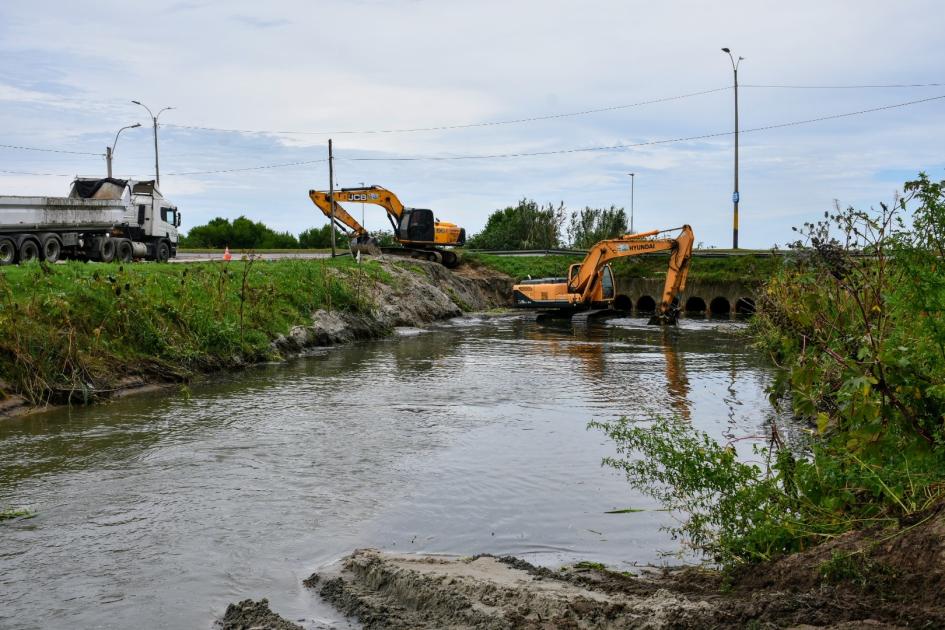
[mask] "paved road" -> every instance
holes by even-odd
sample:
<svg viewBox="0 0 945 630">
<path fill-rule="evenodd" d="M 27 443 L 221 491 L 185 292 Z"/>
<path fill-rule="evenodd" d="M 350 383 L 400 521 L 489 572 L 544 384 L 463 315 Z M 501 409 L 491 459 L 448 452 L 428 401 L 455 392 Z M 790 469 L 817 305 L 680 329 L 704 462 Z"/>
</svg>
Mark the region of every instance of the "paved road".
<svg viewBox="0 0 945 630">
<path fill-rule="evenodd" d="M 325 253 L 303 252 L 284 253 L 286 252 L 276 253 L 261 252 L 253 254 L 259 259 L 266 260 L 295 259 L 312 259 L 329 258 L 331 254 Z M 195 262 L 217 260 L 222 260 L 222 253 L 202 253 L 180 252 L 169 262 Z M 239 260 L 243 254 L 239 252 L 232 252 L 232 260 Z"/>
</svg>

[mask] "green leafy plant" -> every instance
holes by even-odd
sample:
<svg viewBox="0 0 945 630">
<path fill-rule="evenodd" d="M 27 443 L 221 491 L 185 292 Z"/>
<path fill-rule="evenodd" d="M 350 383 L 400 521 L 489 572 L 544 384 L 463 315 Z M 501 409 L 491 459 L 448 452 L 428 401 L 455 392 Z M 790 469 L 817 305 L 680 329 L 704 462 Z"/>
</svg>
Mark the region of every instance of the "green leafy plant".
<svg viewBox="0 0 945 630">
<path fill-rule="evenodd" d="M 615 440 L 619 455 L 604 462 L 624 472 L 632 485 L 658 499 L 681 519 L 673 532 L 699 551 L 725 566 L 760 560 L 806 548 L 852 529 L 893 525 L 918 518 L 945 499 L 945 279 L 941 269 L 945 243 L 945 186 L 922 175 L 905 185 L 906 195 L 870 211 L 837 208 L 818 222 L 803 225 L 789 262 L 764 285 L 752 327 L 755 340 L 781 369 L 771 392 L 772 401 L 790 400 L 795 414 L 811 424 L 809 443 L 787 448 L 773 426 L 769 447 L 756 449 L 765 466 L 738 461 L 734 451 L 679 421 L 661 420 L 645 427 L 627 422 L 591 424 Z M 825 568 L 825 577 L 851 575 L 855 567 L 838 558 Z"/>
</svg>

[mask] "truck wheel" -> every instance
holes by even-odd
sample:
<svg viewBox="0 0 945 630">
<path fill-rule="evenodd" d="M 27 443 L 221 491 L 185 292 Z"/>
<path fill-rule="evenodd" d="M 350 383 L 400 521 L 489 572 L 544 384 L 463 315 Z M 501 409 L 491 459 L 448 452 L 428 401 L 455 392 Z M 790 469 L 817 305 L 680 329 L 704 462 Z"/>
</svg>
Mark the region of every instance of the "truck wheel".
<svg viewBox="0 0 945 630">
<path fill-rule="evenodd" d="M 20 243 L 18 255 L 19 261 L 21 263 L 31 262 L 39 258 L 39 247 L 35 240 L 25 239 Z"/>
<path fill-rule="evenodd" d="M 12 240 L 3 237 L 0 241 L 0 265 L 9 265 L 14 263 L 16 256 L 16 248 Z"/>
<path fill-rule="evenodd" d="M 156 250 L 156 260 L 159 262 L 164 263 L 168 261 L 170 257 L 170 249 L 168 244 L 165 240 L 158 243 Z"/>
<path fill-rule="evenodd" d="M 111 262 L 115 259 L 116 248 L 114 240 L 106 238 L 102 240 L 99 249 L 99 260 L 103 262 Z"/>
<path fill-rule="evenodd" d="M 54 237 L 48 237 L 43 242 L 41 252 L 42 259 L 49 263 L 55 263 L 61 258 L 61 244 L 58 238 Z"/>
<path fill-rule="evenodd" d="M 133 247 L 131 241 L 125 239 L 121 239 L 117 241 L 116 252 L 116 260 L 125 263 L 131 262 L 133 258 Z"/>
</svg>

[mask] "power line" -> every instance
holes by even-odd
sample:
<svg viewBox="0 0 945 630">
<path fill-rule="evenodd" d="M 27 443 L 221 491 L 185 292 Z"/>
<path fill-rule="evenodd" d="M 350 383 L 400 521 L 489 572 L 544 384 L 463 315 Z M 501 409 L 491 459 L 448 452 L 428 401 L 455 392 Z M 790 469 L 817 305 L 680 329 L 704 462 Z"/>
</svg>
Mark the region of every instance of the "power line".
<svg viewBox="0 0 945 630">
<path fill-rule="evenodd" d="M 85 152 L 66 150 L 45 148 L 41 148 L 6 144 L 0 144 L 0 148 L 45 152 L 79 155 L 84 155 L 102 157 L 104 154 L 99 153 Z"/>
<path fill-rule="evenodd" d="M 386 134 L 449 130 L 507 125 L 587 115 L 591 114 L 618 110 L 683 99 L 733 89 L 729 86 L 674 96 L 654 99 L 623 105 L 612 106 L 573 112 L 553 114 L 541 116 L 498 121 L 491 121 L 476 123 L 458 124 L 413 128 L 366 130 L 318 131 L 286 131 L 235 129 L 173 124 L 164 124 L 164 126 L 184 129 L 223 132 L 259 134 L 324 135 Z"/>
<path fill-rule="evenodd" d="M 552 155 L 585 152 L 620 150 L 639 147 L 699 140 L 733 135 L 735 131 L 728 131 L 684 137 L 658 140 L 636 143 L 533 152 L 508 153 L 456 156 L 415 156 L 386 158 L 382 157 L 374 158 L 338 158 L 350 161 L 376 161 L 463 160 L 508 158 Z M 855 116 L 881 111 L 899 108 L 932 101 L 945 99 L 945 95 L 932 97 L 896 104 L 796 121 L 775 124 L 743 130 L 739 133 L 749 133 L 802 125 Z"/>
<path fill-rule="evenodd" d="M 70 174 L 46 173 L 26 172 L 0 169 L 0 173 L 5 174 L 19 175 L 36 176 L 44 176 L 67 177 L 74 177 Z"/>
<path fill-rule="evenodd" d="M 325 159 L 301 161 L 287 163 L 281 163 L 258 166 L 237 168 L 213 170 L 169 173 L 167 175 L 179 176 L 205 174 L 214 174 L 236 172 L 256 170 L 279 168 L 320 163 L 328 161 Z"/>
<path fill-rule="evenodd" d="M 751 88 L 793 89 L 888 89 L 913 88 L 944 87 L 945 83 L 925 83 L 923 84 L 873 84 L 851 85 L 803 85 L 781 84 L 740 84 L 740 87 Z"/>
<path fill-rule="evenodd" d="M 555 155 L 586 152 L 624 150 L 624 149 L 708 139 L 733 135 L 733 131 L 720 132 L 642 142 L 533 152 L 522 152 L 451 156 L 360 157 L 338 158 L 348 161 L 419 161 L 423 160 L 436 161 L 495 159 Z M 945 99 L 945 95 L 931 97 L 883 106 L 795 121 L 774 124 L 742 130 L 739 133 L 750 133 L 803 125 L 901 108 L 913 105 Z M 281 168 L 326 162 L 326 159 L 319 159 L 236 168 L 172 173 L 167 174 L 176 176 L 226 173 Z M 48 173 L 30 173 L 0 170 L 0 172 L 33 175 L 72 176 Z"/>
</svg>

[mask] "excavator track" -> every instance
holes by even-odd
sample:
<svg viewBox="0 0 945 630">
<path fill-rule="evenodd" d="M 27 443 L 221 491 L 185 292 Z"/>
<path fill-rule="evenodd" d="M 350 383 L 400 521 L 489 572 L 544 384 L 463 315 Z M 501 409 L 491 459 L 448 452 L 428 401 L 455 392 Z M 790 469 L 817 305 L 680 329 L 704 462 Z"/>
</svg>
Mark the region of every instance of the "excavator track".
<svg viewBox="0 0 945 630">
<path fill-rule="evenodd" d="M 350 247 L 352 255 L 362 255 L 375 256 L 380 254 L 435 262 L 451 269 L 459 266 L 460 261 L 458 256 L 452 251 L 435 248 L 382 247 L 372 243 L 352 243 Z"/>
</svg>

